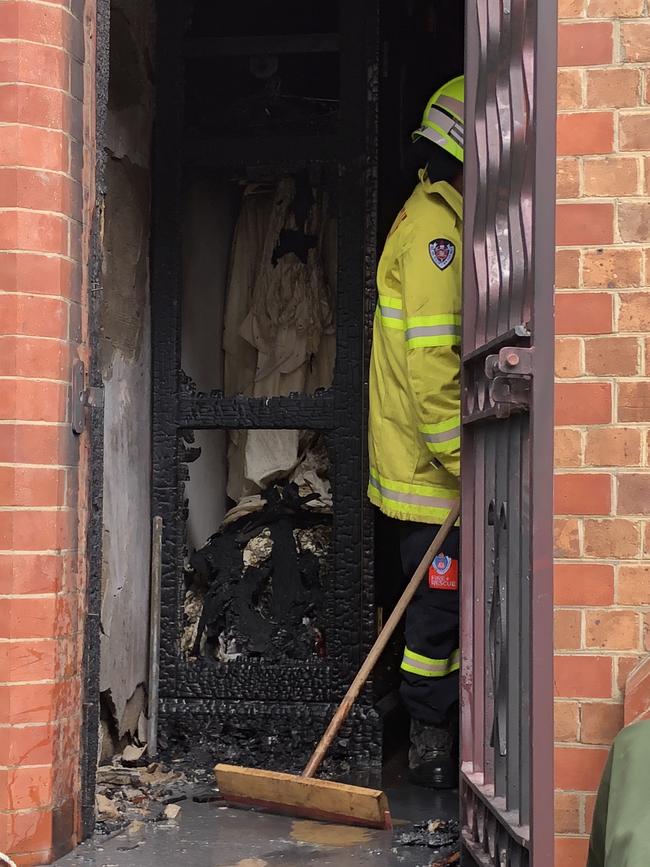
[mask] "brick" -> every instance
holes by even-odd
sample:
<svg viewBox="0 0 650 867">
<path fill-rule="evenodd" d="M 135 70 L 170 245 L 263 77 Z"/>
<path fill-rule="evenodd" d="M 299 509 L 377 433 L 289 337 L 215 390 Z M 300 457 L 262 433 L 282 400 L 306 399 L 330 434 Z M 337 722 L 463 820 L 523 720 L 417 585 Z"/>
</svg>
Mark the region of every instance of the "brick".
<svg viewBox="0 0 650 867">
<path fill-rule="evenodd" d="M 56 506 L 64 503 L 65 491 L 65 471 L 56 469 L 43 468 L 0 466 L 0 506 Z"/>
<path fill-rule="evenodd" d="M 591 564 L 587 563 L 567 564 L 555 563 L 554 568 L 554 605 L 576 605 L 580 606 L 595 605 L 610 605 L 614 600 L 614 567 L 607 564 Z"/>
<path fill-rule="evenodd" d="M 554 736 L 556 741 L 567 742 L 577 742 L 579 721 L 577 702 L 556 700 L 554 704 Z"/>
<path fill-rule="evenodd" d="M 62 380 L 68 380 L 70 376 L 70 349 L 68 344 L 61 340 L 54 340 L 10 335 L 0 336 L 0 376 L 17 376 L 29 378 L 42 378 Z"/>
<path fill-rule="evenodd" d="M 635 17 L 642 16 L 644 9 L 644 0 L 589 0 L 587 10 L 587 16 L 595 18 L 614 18 Z"/>
<path fill-rule="evenodd" d="M 610 107 L 614 108 L 633 107 L 639 105 L 641 94 L 641 81 L 639 69 L 612 68 L 608 69 L 587 70 L 586 77 L 587 108 L 603 108 Z"/>
<path fill-rule="evenodd" d="M 561 698 L 611 698 L 612 692 L 612 659 L 608 656 L 556 656 L 553 665 L 554 671 L 555 695 Z"/>
<path fill-rule="evenodd" d="M 4 805 L 0 799 L 0 805 L 3 809 L 14 810 L 36 809 L 50 805 L 52 790 L 52 767 L 29 767 L 27 768 L 15 768 L 6 772 L 6 794 Z"/>
<path fill-rule="evenodd" d="M 646 22 L 624 22 L 621 26 L 621 40 L 622 56 L 625 61 L 642 63 L 650 61 L 650 23 Z"/>
<path fill-rule="evenodd" d="M 0 766 L 43 765 L 51 764 L 54 756 L 54 739 L 55 727 L 51 725 L 40 725 L 17 728 L 0 728 Z"/>
<path fill-rule="evenodd" d="M 583 16 L 585 12 L 585 4 L 586 0 L 559 0 L 558 7 L 558 19 L 569 19 Z"/>
<path fill-rule="evenodd" d="M 562 790 L 593 791 L 597 789 L 608 755 L 608 749 L 597 747 L 585 747 L 559 746 L 555 749 L 555 784 L 557 789 Z"/>
<path fill-rule="evenodd" d="M 575 473 L 563 473 L 555 475 L 554 498 L 554 515 L 607 515 L 611 513 L 611 477 L 607 474 Z"/>
<path fill-rule="evenodd" d="M 589 841 L 587 837 L 559 837 L 555 836 L 555 858 L 554 862 L 557 867 L 584 867 L 587 860 Z"/>
<path fill-rule="evenodd" d="M 619 382 L 618 387 L 618 420 L 624 422 L 650 422 L 650 381 L 639 381 L 637 382 Z"/>
<path fill-rule="evenodd" d="M 584 797 L 585 810 L 584 808 L 584 817 L 585 833 L 590 833 L 593 821 L 593 818 L 596 801 L 596 794 L 587 794 Z"/>
<path fill-rule="evenodd" d="M 644 202 L 623 202 L 619 205 L 618 220 L 618 227 L 622 241 L 643 242 L 650 241 L 650 203 Z"/>
<path fill-rule="evenodd" d="M 558 199 L 564 199 L 577 198 L 580 193 L 580 188 L 579 165 L 576 159 L 570 158 L 565 158 L 557 160 L 557 195 Z"/>
<path fill-rule="evenodd" d="M 8 826 L 7 848 L 12 852 L 12 859 L 16 861 L 17 867 L 30 867 L 49 863 L 53 860 L 49 855 L 53 839 L 53 813 L 49 810 L 40 810 L 14 813 L 7 816 Z M 20 853 L 27 853 L 24 858 L 20 859 Z M 42 860 L 41 853 L 46 853 L 46 859 Z"/>
<path fill-rule="evenodd" d="M 557 244 L 561 246 L 576 246 L 609 244 L 613 243 L 614 206 L 610 203 L 559 203 L 556 210 L 557 220 L 556 230 Z"/>
<path fill-rule="evenodd" d="M 617 506 L 618 514 L 627 515 L 650 515 L 650 473 L 626 473 L 619 476 L 617 480 L 618 489 Z"/>
<path fill-rule="evenodd" d="M 576 250 L 556 250 L 556 264 L 555 283 L 556 287 L 570 289 L 579 287 L 580 252 Z"/>
<path fill-rule="evenodd" d="M 623 566 L 619 567 L 616 583 L 616 602 L 625 605 L 645 606 L 650 605 L 650 566 L 640 564 L 631 566 Z"/>
<path fill-rule="evenodd" d="M 3 680 L 10 683 L 21 682 L 34 682 L 55 679 L 57 662 L 57 642 L 53 640 L 36 640 L 30 635 L 27 640 L 0 641 L 0 661 Z M 17 629 L 26 625 L 24 621 L 17 625 Z"/>
<path fill-rule="evenodd" d="M 611 293 L 580 293 L 565 293 L 557 294 L 555 298 L 556 322 L 556 333 L 560 335 L 567 334 L 579 335 L 611 333 L 613 321 L 613 306 Z"/>
<path fill-rule="evenodd" d="M 19 82 L 66 90 L 69 86 L 69 57 L 66 52 L 54 47 L 22 41 L 18 50 L 15 42 L 0 43 L 0 81 Z"/>
<path fill-rule="evenodd" d="M 569 468 L 581 466 L 583 462 L 582 455 L 583 450 L 582 445 L 582 436 L 581 431 L 567 428 L 555 428 L 554 435 L 554 454 L 555 466 L 558 468 Z"/>
<path fill-rule="evenodd" d="M 637 339 L 628 337 L 607 337 L 585 340 L 585 369 L 587 374 L 603 376 L 625 376 L 634 375 L 640 372 L 640 347 Z"/>
<path fill-rule="evenodd" d="M 583 92 L 582 74 L 582 70 L 578 69 L 558 69 L 557 92 L 558 109 L 562 111 L 580 109 L 583 104 L 582 90 Z"/>
<path fill-rule="evenodd" d="M 0 282 L 5 292 L 17 292 L 31 294 L 59 295 L 66 298 L 75 299 L 80 298 L 81 282 L 79 269 L 74 267 L 70 261 L 59 256 L 25 251 L 18 252 L 0 252 Z"/>
<path fill-rule="evenodd" d="M 584 550 L 587 557 L 610 559 L 618 558 L 625 559 L 631 559 L 639 556 L 640 550 L 640 530 L 639 525 L 631 521 L 620 519 L 587 519 L 584 525 Z"/>
<path fill-rule="evenodd" d="M 577 377 L 582 373 L 583 367 L 581 357 L 581 341 L 578 339 L 557 339 L 555 343 L 555 372 L 557 377 Z"/>
<path fill-rule="evenodd" d="M 4 550 L 35 551 L 52 551 L 70 547 L 71 538 L 70 527 L 72 516 L 65 512 L 59 512 L 31 510 L 30 511 L 0 512 L 0 549 Z"/>
<path fill-rule="evenodd" d="M 577 558 L 580 554 L 580 541 L 577 521 L 572 519 L 560 519 L 556 518 L 554 521 L 554 557 L 564 559 Z"/>
<path fill-rule="evenodd" d="M 621 294 L 620 299 L 618 317 L 618 331 L 643 332 L 647 332 L 650 321 L 650 300 L 648 296 L 648 290 L 639 292 Z M 650 255 L 646 263 L 646 268 L 650 267 Z M 646 350 L 648 349 L 647 338 L 646 340 Z M 646 369 L 650 372 L 650 367 Z"/>
<path fill-rule="evenodd" d="M 558 66 L 563 67 L 601 65 L 611 63 L 613 59 L 613 31 L 612 24 L 607 22 L 571 24 L 560 23 L 558 30 Z"/>
<path fill-rule="evenodd" d="M 71 216 L 81 216 L 81 193 L 80 186 L 62 174 L 31 169 L 1 168 L 0 173 L 0 208 L 21 208 L 57 212 Z"/>
<path fill-rule="evenodd" d="M 633 650 L 639 648 L 639 620 L 636 612 L 601 609 L 586 612 L 586 647 L 591 648 L 617 650 Z"/>
<path fill-rule="evenodd" d="M 25 250 L 68 255 L 68 221 L 61 216 L 27 211 L 13 211 L 0 212 L 0 245 L 8 249 L 17 250 Z"/>
<path fill-rule="evenodd" d="M 556 656 L 554 660 L 554 688 L 556 696 L 570 699 L 583 698 L 610 698 L 612 694 L 612 658 L 607 656 Z"/>
<path fill-rule="evenodd" d="M 585 457 L 587 464 L 595 467 L 608 466 L 632 466 L 639 465 L 641 461 L 641 435 L 638 429 L 609 427 L 600 429 L 591 430 L 587 432 Z"/>
<path fill-rule="evenodd" d="M 614 116 L 612 111 L 606 112 L 596 112 L 560 114 L 557 119 L 557 128 L 558 156 L 612 153 L 614 141 Z"/>
<path fill-rule="evenodd" d="M 619 151 L 643 151 L 648 150 L 650 143 L 650 112 L 639 112 L 629 113 L 621 112 L 619 123 Z"/>
<path fill-rule="evenodd" d="M 574 609 L 556 609 L 554 613 L 554 647 L 559 650 L 566 650 L 579 649 L 581 645 L 581 612 Z"/>
<path fill-rule="evenodd" d="M 650 658 L 646 656 L 644 660 L 631 671 L 625 685 L 624 712 L 624 717 L 626 725 L 637 720 L 650 718 Z"/>
<path fill-rule="evenodd" d="M 0 129 L 0 165 L 33 167 L 45 170 L 62 171 L 67 171 L 69 167 L 69 143 L 67 138 L 62 132 L 35 128 L 27 126 L 7 126 Z"/>
<path fill-rule="evenodd" d="M 615 196 L 632 195 L 638 191 L 639 175 L 637 159 L 632 157 L 603 157 L 599 158 L 586 158 L 583 162 L 583 172 L 584 194 L 588 196 Z"/>
<path fill-rule="evenodd" d="M 31 723 L 51 723 L 52 709 L 55 705 L 57 690 L 56 685 L 52 683 L 26 684 L 0 685 L 0 724 L 8 724 L 17 725 Z"/>
<path fill-rule="evenodd" d="M 613 247 L 584 251 L 583 266 L 583 285 L 587 288 L 623 288 L 636 287 L 643 284 L 641 251 L 635 248 L 629 249 Z"/>
<path fill-rule="evenodd" d="M 54 382 L 25 380 L 0 380 L 0 406 L 2 406 L 7 419 L 23 421 L 65 422 L 67 418 L 68 400 L 68 389 L 66 385 Z"/>
<path fill-rule="evenodd" d="M 580 802 L 578 794 L 555 791 L 555 832 L 559 834 L 575 833 L 579 833 L 580 829 Z"/>
<path fill-rule="evenodd" d="M 11 552 L 0 555 L 0 584 L 5 595 L 18 594 L 28 594 L 57 593 L 61 587 L 63 579 L 63 558 L 56 555 L 42 555 L 20 554 Z"/>
<path fill-rule="evenodd" d="M 618 691 L 622 693 L 624 692 L 626 683 L 631 673 L 639 664 L 644 657 L 636 656 L 619 656 L 616 661 L 617 665 L 617 677 L 616 679 Z"/>
<path fill-rule="evenodd" d="M 48 638 L 54 634 L 57 602 L 57 598 L 53 596 L 38 596 L 34 597 L 26 597 L 10 598 L 3 601 L 2 608 L 0 612 L 0 638 L 7 639 L 20 639 L 31 638 L 35 639 Z"/>
<path fill-rule="evenodd" d="M 70 42 L 71 34 L 72 19 L 67 10 L 60 6 L 46 6 L 42 8 L 40 4 L 7 0 L 0 8 L 0 30 L 4 39 L 25 40 L 33 43 L 38 42 L 48 45 L 66 48 Z"/>
<path fill-rule="evenodd" d="M 560 383 L 555 385 L 555 422 L 559 425 L 575 425 L 606 424 L 610 422 L 612 417 L 611 400 L 611 388 L 609 383 L 594 383 L 590 382 L 578 383 Z"/>
<path fill-rule="evenodd" d="M 64 300 L 7 294 L 0 296 L 0 320 L 3 324 L 6 333 L 51 338 L 67 339 L 68 321 L 68 308 Z"/>
<path fill-rule="evenodd" d="M 0 424 L 0 463 L 48 464 L 74 466 L 78 463 L 79 451 L 79 442 L 72 433 L 68 426 L 20 424 Z"/>
<path fill-rule="evenodd" d="M 68 132 L 73 122 L 73 113 L 71 97 L 63 91 L 33 86 L 19 83 L 14 84 L 4 84 L 0 90 L 0 121 L 4 123 L 15 123 L 53 129 Z"/>
</svg>

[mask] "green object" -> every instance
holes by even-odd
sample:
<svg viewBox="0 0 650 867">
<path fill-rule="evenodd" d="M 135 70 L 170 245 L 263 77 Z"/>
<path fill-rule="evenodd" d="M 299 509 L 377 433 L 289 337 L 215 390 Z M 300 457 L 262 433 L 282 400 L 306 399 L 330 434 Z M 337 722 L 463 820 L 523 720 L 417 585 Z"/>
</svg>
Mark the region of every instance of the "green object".
<svg viewBox="0 0 650 867">
<path fill-rule="evenodd" d="M 427 104 L 423 116 L 421 126 L 411 134 L 413 140 L 423 137 L 437 144 L 452 155 L 462 163 L 464 159 L 464 76 L 459 76 L 448 82 L 436 91 Z"/>
<path fill-rule="evenodd" d="M 587 867 L 648 867 L 650 863 L 650 721 L 643 721 L 626 727 L 615 739 L 600 784 L 594 814 Z"/>
</svg>

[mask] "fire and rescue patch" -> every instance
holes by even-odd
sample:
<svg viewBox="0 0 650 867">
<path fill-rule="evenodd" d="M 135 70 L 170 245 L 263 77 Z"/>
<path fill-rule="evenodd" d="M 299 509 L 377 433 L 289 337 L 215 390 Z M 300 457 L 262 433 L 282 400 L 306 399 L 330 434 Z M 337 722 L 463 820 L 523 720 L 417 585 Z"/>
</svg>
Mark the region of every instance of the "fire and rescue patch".
<svg viewBox="0 0 650 867">
<path fill-rule="evenodd" d="M 455 256 L 456 249 L 454 244 L 446 238 L 439 238 L 429 242 L 429 254 L 434 264 L 441 270 L 445 270 L 452 262 Z"/>
<path fill-rule="evenodd" d="M 449 557 L 443 554 L 439 554 L 434 559 L 429 569 L 429 585 L 430 589 L 448 590 L 458 590 L 458 579 L 459 575 L 458 560 Z"/>
</svg>

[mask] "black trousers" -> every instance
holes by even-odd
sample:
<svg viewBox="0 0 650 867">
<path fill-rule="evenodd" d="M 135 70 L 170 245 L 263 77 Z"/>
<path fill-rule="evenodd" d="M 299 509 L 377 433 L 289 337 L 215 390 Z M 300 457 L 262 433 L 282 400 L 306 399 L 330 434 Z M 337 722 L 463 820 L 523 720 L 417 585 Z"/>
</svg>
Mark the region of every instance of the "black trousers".
<svg viewBox="0 0 650 867">
<path fill-rule="evenodd" d="M 406 664 L 413 668 L 422 669 L 422 674 L 402 668 L 400 694 L 403 702 L 412 719 L 436 725 L 443 725 L 457 714 L 459 691 L 458 651 L 459 647 L 459 590 L 431 589 L 425 576 L 407 610 L 405 625 Z M 384 587 L 390 586 L 391 576 L 396 592 L 393 602 L 409 581 L 438 531 L 440 526 L 391 519 L 381 514 L 377 522 L 378 542 L 378 567 L 382 570 L 381 581 Z M 455 560 L 459 559 L 459 532 L 456 527 L 449 535 L 440 552 Z M 443 664 L 445 660 L 450 670 L 448 674 Z M 386 574 L 386 569 L 394 574 Z"/>
</svg>

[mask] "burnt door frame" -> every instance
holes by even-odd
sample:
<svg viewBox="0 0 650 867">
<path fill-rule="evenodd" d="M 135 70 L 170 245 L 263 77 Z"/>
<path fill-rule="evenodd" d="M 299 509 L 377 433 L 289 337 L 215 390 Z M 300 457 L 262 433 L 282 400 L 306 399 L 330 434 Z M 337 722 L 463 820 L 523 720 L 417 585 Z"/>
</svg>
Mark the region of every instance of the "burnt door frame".
<svg viewBox="0 0 650 867">
<path fill-rule="evenodd" d="M 159 2 L 157 52 L 157 107 L 153 149 L 152 310 L 153 427 L 152 514 L 163 518 L 160 683 L 160 719 L 163 736 L 178 730 L 209 732 L 208 726 L 223 719 L 232 727 L 246 726 L 251 715 L 261 720 L 260 735 L 278 719 L 298 721 L 310 754 L 313 732 L 321 731 L 375 637 L 371 506 L 366 500 L 367 460 L 364 447 L 367 411 L 366 388 L 371 328 L 374 309 L 376 183 L 377 41 L 377 0 L 348 3 L 339 0 L 340 116 L 337 132 L 325 135 L 195 136 L 188 133 L 183 123 L 186 60 L 197 50 L 197 40 L 186 39 L 190 0 Z M 315 165 L 334 170 L 340 212 L 338 236 L 337 353 L 333 386 L 320 394 L 259 398 L 200 392 L 181 367 L 182 204 L 189 171 L 199 168 L 234 169 L 242 165 L 274 167 L 281 175 Z M 331 581 L 325 608 L 328 659 L 287 660 L 286 664 L 249 660 L 218 664 L 202 659 L 187 661 L 180 649 L 184 584 L 182 567 L 185 538 L 187 464 L 196 457 L 185 434 L 197 430 L 313 429 L 324 432 L 333 461 L 332 484 L 335 505 Z M 372 710 L 370 684 L 349 722 L 355 734 L 355 754 L 361 764 L 378 763 L 381 751 L 380 720 Z M 209 56 L 211 42 L 208 38 L 202 56 Z"/>
<path fill-rule="evenodd" d="M 553 713 L 552 486 L 553 464 L 553 292 L 555 249 L 556 4 L 550 0 L 466 0 L 466 70 L 465 214 L 462 390 L 463 436 L 463 543 L 461 722 L 461 807 L 463 830 L 463 864 L 551 867 L 553 863 Z"/>
</svg>

